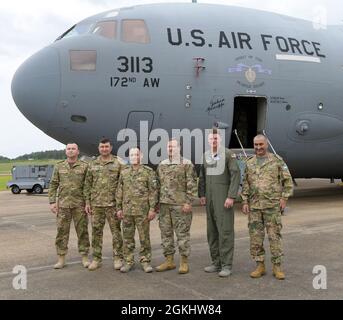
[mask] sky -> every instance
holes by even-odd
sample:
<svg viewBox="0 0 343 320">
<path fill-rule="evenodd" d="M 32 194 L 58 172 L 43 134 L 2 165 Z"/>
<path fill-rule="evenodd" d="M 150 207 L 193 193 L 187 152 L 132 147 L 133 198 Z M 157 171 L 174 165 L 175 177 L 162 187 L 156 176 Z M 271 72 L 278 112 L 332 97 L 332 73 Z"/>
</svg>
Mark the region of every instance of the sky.
<svg viewBox="0 0 343 320">
<path fill-rule="evenodd" d="M 158 1 L 154 0 L 62 0 L 57 1 L 45 0 L 12 0 L 0 2 L 0 124 L 1 128 L 0 141 L 0 156 L 13 158 L 26 153 L 65 148 L 62 144 L 46 135 L 27 120 L 16 107 L 13 101 L 11 93 L 11 80 L 18 67 L 33 54 L 51 43 L 74 24 L 83 19 L 106 10 L 132 5 L 147 3 L 180 2 L 191 2 L 191 0 Z M 326 24 L 338 24 L 343 25 L 343 3 L 339 0 L 225 0 L 198 0 L 199 3 L 226 4 L 269 11 L 305 19 Z"/>
</svg>

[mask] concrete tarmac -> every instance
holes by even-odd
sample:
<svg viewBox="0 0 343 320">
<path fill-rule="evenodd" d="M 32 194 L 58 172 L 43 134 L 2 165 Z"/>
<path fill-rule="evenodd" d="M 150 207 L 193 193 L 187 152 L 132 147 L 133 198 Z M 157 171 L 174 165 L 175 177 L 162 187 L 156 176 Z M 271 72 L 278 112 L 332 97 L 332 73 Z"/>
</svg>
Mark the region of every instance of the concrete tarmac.
<svg viewBox="0 0 343 320">
<path fill-rule="evenodd" d="M 206 234 L 206 214 L 203 208 L 195 207 L 192 228 L 192 253 L 190 259 L 190 273 L 186 275 L 178 275 L 177 270 L 161 273 L 144 274 L 138 263 L 132 272 L 125 274 L 113 270 L 110 232 L 107 223 L 105 227 L 103 251 L 104 259 L 102 268 L 94 272 L 82 268 L 77 248 L 76 234 L 72 224 L 67 260 L 68 266 L 62 270 L 54 270 L 53 266 L 56 262 L 56 255 L 54 243 L 56 232 L 55 217 L 49 210 L 47 194 L 39 195 L 28 195 L 24 192 L 16 196 L 6 191 L 0 193 L 0 299 L 43 299 L 110 299 L 123 300 L 127 299 L 160 300 L 207 300 L 302 299 L 343 299 L 343 187 L 338 184 L 330 184 L 328 180 L 312 180 L 298 180 L 295 195 L 289 202 L 286 214 L 283 218 L 284 269 L 287 277 L 285 281 L 278 281 L 272 276 L 268 241 L 266 237 L 265 246 L 267 253 L 267 275 L 259 280 L 253 280 L 249 276 L 255 265 L 249 254 L 249 238 L 247 226 L 247 218 L 240 212 L 240 204 L 236 204 L 236 219 L 235 223 L 236 239 L 233 275 L 227 279 L 220 279 L 217 274 L 206 274 L 202 269 L 210 263 Z M 153 251 L 153 267 L 159 264 L 163 261 L 158 224 L 155 220 L 151 226 L 151 236 Z M 16 290 L 12 287 L 15 276 L 13 268 L 19 265 L 25 266 L 27 273 L 27 290 Z M 327 274 L 327 290 L 315 290 L 313 282 L 317 283 L 313 271 L 316 266 L 325 266 Z M 176 253 L 177 264 L 180 259 Z M 137 251 L 140 246 L 137 239 Z"/>
</svg>

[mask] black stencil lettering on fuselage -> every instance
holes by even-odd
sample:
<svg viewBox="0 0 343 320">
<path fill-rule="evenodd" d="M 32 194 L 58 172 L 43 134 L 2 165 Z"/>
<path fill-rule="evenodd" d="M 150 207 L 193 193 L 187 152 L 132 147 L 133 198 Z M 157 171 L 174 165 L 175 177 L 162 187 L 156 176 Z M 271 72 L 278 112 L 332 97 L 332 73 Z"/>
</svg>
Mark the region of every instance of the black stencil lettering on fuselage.
<svg viewBox="0 0 343 320">
<path fill-rule="evenodd" d="M 285 53 L 289 52 L 289 46 L 287 40 L 283 37 L 280 36 L 276 37 L 276 40 L 278 48 L 280 51 Z"/>
<path fill-rule="evenodd" d="M 270 103 L 273 104 L 288 104 L 288 103 L 287 99 L 283 97 L 273 96 L 271 97 L 270 98 Z"/>
<path fill-rule="evenodd" d="M 192 38 L 195 40 L 197 40 L 197 42 L 193 41 L 192 44 L 197 47 L 203 47 L 205 44 L 206 43 L 204 38 L 198 34 L 204 35 L 204 32 L 200 30 L 192 30 L 191 33 Z"/>
<path fill-rule="evenodd" d="M 268 45 L 272 44 L 270 43 L 272 42 L 268 40 L 268 38 L 271 39 L 274 37 L 270 35 L 268 35 L 262 34 L 261 36 L 265 52 L 266 51 L 268 51 Z"/>
<path fill-rule="evenodd" d="M 326 55 L 322 53 L 322 48 L 320 43 L 295 37 L 288 37 L 280 35 L 262 34 L 256 36 L 259 41 L 258 48 L 253 48 L 252 36 L 248 33 L 231 31 L 218 31 L 216 38 L 217 39 L 205 37 L 206 31 L 199 29 L 183 30 L 180 28 L 167 28 L 168 40 L 169 44 L 173 46 L 180 46 L 201 48 L 205 47 L 210 48 L 231 49 L 248 50 L 259 49 L 263 46 L 264 51 L 276 51 L 282 53 L 286 53 L 298 55 L 317 56 L 317 57 L 326 58 Z M 213 44 L 214 39 L 218 41 L 216 44 Z"/>
<path fill-rule="evenodd" d="M 146 88 L 159 88 L 160 84 L 160 78 L 145 78 L 143 87 Z"/>
<path fill-rule="evenodd" d="M 291 48 L 292 52 L 295 53 L 300 53 L 302 55 L 303 53 L 300 48 L 300 43 L 297 39 L 293 38 L 288 38 Z"/>
<path fill-rule="evenodd" d="M 303 40 L 301 41 L 302 47 L 307 55 L 313 56 L 314 55 L 314 51 L 309 51 L 307 47 L 307 45 L 310 45 L 311 47 L 311 43 L 310 42 L 306 40 Z"/>
<path fill-rule="evenodd" d="M 176 42 L 175 39 L 173 37 L 171 28 L 167 28 L 168 37 L 168 41 L 171 45 L 176 46 L 180 46 L 182 43 L 182 32 L 180 28 L 177 28 L 177 38 Z"/>
<path fill-rule="evenodd" d="M 219 48 L 223 48 L 221 47 L 226 46 L 227 48 L 231 48 L 230 42 L 229 41 L 224 31 L 221 31 L 219 37 Z"/>
<path fill-rule="evenodd" d="M 312 42 L 314 48 L 318 57 L 326 58 L 326 55 L 320 54 L 320 48 L 318 46 L 322 45 L 321 44 L 316 42 Z"/>
<path fill-rule="evenodd" d="M 118 69 L 119 72 L 125 73 L 129 71 L 129 59 L 126 57 L 122 56 L 117 59 L 120 63 L 121 61 L 121 67 L 119 68 Z"/>
<path fill-rule="evenodd" d="M 251 39 L 250 35 L 246 33 L 242 33 L 240 32 L 238 33 L 237 33 L 240 45 L 241 50 L 242 49 L 245 49 L 244 44 L 251 50 L 252 50 L 252 47 L 250 43 Z"/>
<path fill-rule="evenodd" d="M 141 61 L 145 63 L 145 67 L 141 70 L 145 73 L 152 73 L 153 71 L 153 60 L 149 57 L 144 57 Z"/>
<path fill-rule="evenodd" d="M 148 73 L 152 73 L 153 71 L 153 62 L 152 58 L 148 57 L 142 57 L 144 58 L 136 57 L 131 57 L 120 56 L 117 60 L 120 64 L 120 65 L 117 69 L 119 72 L 124 73 L 130 72 L 133 73 L 141 73 L 139 72 Z"/>
</svg>

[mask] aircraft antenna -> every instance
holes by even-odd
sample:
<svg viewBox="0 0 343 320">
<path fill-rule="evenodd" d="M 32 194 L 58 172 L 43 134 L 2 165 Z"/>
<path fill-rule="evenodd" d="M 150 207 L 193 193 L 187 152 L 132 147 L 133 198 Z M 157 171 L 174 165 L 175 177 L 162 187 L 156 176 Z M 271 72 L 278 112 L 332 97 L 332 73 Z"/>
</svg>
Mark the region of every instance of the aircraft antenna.
<svg viewBox="0 0 343 320">
<path fill-rule="evenodd" d="M 192 0 L 192 3 L 197 3 L 197 0 Z"/>
<path fill-rule="evenodd" d="M 265 131 L 264 129 L 263 132 L 263 133 L 266 138 L 267 136 L 268 143 L 270 146 L 274 154 L 277 155 L 277 154 L 272 144 Z"/>
<path fill-rule="evenodd" d="M 236 136 L 239 143 L 244 154 L 246 158 L 248 158 L 244 148 L 238 135 L 237 128 L 236 130 L 235 128 L 234 133 Z"/>
</svg>

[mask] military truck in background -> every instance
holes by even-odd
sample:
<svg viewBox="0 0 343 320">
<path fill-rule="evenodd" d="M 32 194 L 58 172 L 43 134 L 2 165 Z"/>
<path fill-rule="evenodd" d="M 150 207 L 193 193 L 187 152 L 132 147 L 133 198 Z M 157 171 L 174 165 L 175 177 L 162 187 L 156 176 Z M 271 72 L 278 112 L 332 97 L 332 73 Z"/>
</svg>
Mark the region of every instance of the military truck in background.
<svg viewBox="0 0 343 320">
<path fill-rule="evenodd" d="M 26 190 L 29 193 L 42 194 L 44 190 L 49 188 L 49 184 L 53 173 L 54 165 L 26 165 L 24 166 L 13 166 L 12 171 L 12 180 L 7 183 L 7 188 L 10 188 L 13 194 L 20 194 L 22 190 Z"/>
</svg>

